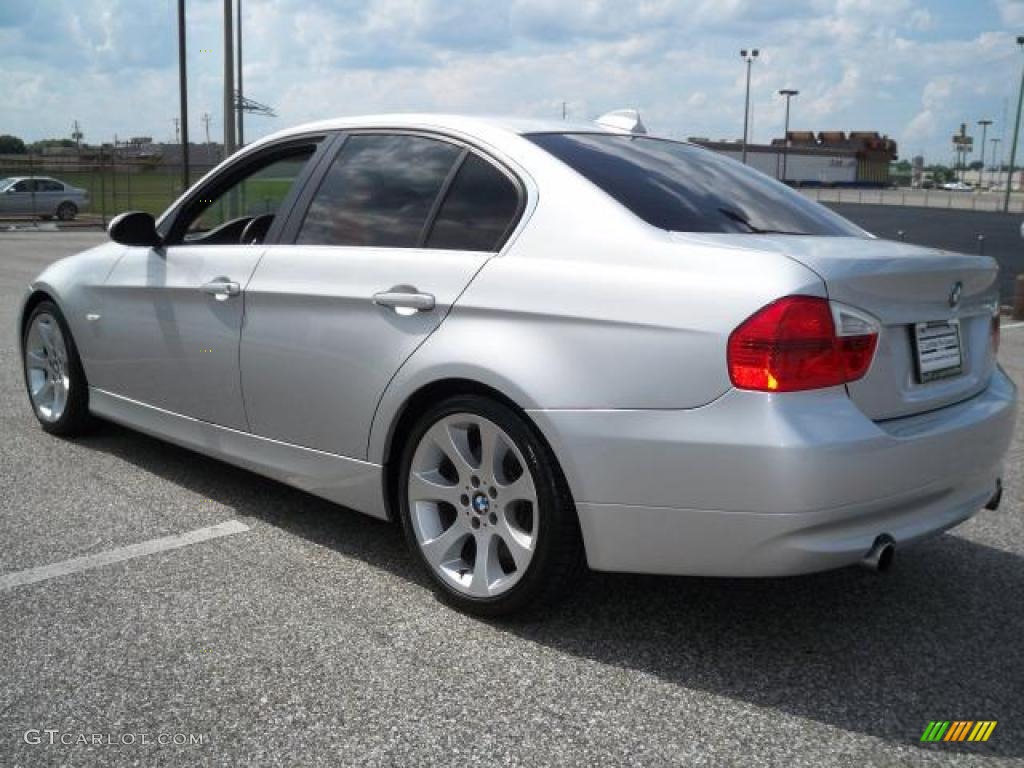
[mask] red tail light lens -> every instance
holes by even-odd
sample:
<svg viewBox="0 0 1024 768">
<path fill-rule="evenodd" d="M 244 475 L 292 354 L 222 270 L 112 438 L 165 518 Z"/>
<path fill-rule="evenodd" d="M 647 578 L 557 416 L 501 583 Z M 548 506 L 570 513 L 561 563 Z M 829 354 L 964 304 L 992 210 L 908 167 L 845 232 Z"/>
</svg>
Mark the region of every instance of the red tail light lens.
<svg viewBox="0 0 1024 768">
<path fill-rule="evenodd" d="M 779 300 L 761 309 L 736 329 L 729 338 L 727 350 L 728 368 L 733 385 L 742 389 L 776 392 L 787 392 L 828 387 L 856 380 L 864 376 L 871 364 L 878 338 L 877 326 L 858 313 L 841 314 L 844 326 L 837 332 L 833 309 L 828 300 L 819 297 L 791 296 Z"/>
</svg>

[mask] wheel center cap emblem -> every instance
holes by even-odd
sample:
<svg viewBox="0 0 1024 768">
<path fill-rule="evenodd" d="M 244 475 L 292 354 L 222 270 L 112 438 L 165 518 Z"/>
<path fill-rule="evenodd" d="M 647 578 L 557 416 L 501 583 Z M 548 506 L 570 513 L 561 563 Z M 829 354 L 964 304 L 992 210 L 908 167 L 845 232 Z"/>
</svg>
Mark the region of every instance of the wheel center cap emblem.
<svg viewBox="0 0 1024 768">
<path fill-rule="evenodd" d="M 483 515 L 489 512 L 490 502 L 486 495 L 482 493 L 476 493 L 472 500 L 472 504 L 474 511 L 478 514 Z"/>
</svg>

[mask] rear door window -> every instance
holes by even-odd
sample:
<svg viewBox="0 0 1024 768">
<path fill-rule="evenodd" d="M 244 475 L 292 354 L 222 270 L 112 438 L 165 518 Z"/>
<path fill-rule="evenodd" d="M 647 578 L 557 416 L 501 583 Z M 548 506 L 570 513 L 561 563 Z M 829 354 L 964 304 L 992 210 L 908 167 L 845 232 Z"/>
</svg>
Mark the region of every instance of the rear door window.
<svg viewBox="0 0 1024 768">
<path fill-rule="evenodd" d="M 297 236 L 297 243 L 331 245 L 395 247 L 413 248 L 420 245 L 428 219 L 456 161 L 462 154 L 462 148 L 440 140 L 411 135 L 365 134 L 349 136 L 323 179 L 310 205 Z"/>
<path fill-rule="evenodd" d="M 490 163 L 471 153 L 466 157 L 445 197 L 427 240 L 427 247 L 442 249 L 479 251 L 498 251 L 512 227 L 519 209 L 520 198 L 518 189 L 509 177 Z"/>
</svg>

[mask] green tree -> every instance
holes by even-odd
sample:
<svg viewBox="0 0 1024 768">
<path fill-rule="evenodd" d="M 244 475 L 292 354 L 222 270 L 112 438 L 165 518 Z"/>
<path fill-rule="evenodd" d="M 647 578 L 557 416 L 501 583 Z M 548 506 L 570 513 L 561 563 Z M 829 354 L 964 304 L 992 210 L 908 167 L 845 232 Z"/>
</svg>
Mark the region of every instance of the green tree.
<svg viewBox="0 0 1024 768">
<path fill-rule="evenodd" d="M 0 137 L 0 154 L 25 154 L 27 150 L 24 142 L 21 138 L 3 133 Z"/>
</svg>

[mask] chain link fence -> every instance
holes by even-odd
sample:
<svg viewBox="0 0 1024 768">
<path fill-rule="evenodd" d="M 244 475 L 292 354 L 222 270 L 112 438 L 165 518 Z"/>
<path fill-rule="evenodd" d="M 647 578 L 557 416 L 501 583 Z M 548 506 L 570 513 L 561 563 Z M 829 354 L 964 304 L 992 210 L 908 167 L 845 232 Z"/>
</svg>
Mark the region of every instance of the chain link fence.
<svg viewBox="0 0 1024 768">
<path fill-rule="evenodd" d="M 142 210 L 158 216 L 183 192 L 182 165 L 164 162 L 157 158 L 137 157 L 125 158 L 97 152 L 93 157 L 63 158 L 59 156 L 31 154 L 0 157 L 0 179 L 9 177 L 50 178 L 85 191 L 88 203 L 80 205 L 76 221 L 82 224 L 105 225 L 114 215 L 129 210 Z M 31 208 L 26 209 L 26 200 L 20 200 L 15 205 L 13 197 L 6 206 L 0 204 L 0 219 L 38 219 L 46 206 L 32 194 L 27 201 Z M 211 164 L 190 164 L 189 184 L 193 183 L 211 169 Z"/>
</svg>

